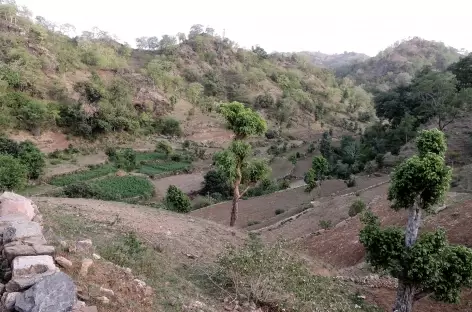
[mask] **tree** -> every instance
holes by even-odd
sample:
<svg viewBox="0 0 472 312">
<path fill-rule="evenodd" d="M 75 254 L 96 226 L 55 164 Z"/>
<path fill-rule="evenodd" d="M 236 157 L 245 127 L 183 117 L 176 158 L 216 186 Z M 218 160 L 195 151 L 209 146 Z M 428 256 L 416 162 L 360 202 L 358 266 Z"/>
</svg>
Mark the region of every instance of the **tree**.
<svg viewBox="0 0 472 312">
<path fill-rule="evenodd" d="M 226 119 L 228 128 L 235 133 L 235 138 L 226 150 L 216 153 L 214 157 L 214 162 L 218 171 L 222 173 L 229 181 L 233 189 L 233 199 L 230 222 L 230 226 L 234 226 L 237 219 L 238 209 L 238 202 L 251 186 L 269 175 L 270 168 L 265 161 L 257 159 L 251 160 L 249 159 L 252 154 L 251 145 L 243 140 L 252 135 L 263 135 L 267 128 L 266 122 L 259 114 L 237 102 L 223 104 L 219 107 L 219 111 Z M 240 185 L 246 185 L 246 189 L 240 193 Z"/>
<path fill-rule="evenodd" d="M 173 150 L 172 146 L 171 145 L 168 141 L 162 140 L 160 140 L 156 145 L 156 152 L 164 152 L 166 156 L 167 157 L 168 157 L 172 154 Z"/>
<path fill-rule="evenodd" d="M 136 38 L 136 45 L 138 49 L 146 50 L 149 49 L 149 44 L 148 39 L 150 38 L 146 37 L 138 37 L 140 38 Z"/>
<path fill-rule="evenodd" d="M 27 168 L 17 159 L 10 155 L 0 154 L 0 192 L 6 191 L 19 190 L 23 188 L 27 182 Z"/>
<path fill-rule="evenodd" d="M 177 34 L 177 38 L 180 44 L 181 43 L 182 43 L 186 41 L 186 34 L 181 32 L 180 32 L 178 33 Z"/>
<path fill-rule="evenodd" d="M 327 159 L 330 159 L 332 154 L 331 137 L 328 131 L 325 131 L 322 136 L 322 138 L 320 144 L 320 151 L 322 156 Z"/>
<path fill-rule="evenodd" d="M 394 227 L 382 229 L 377 217 L 370 212 L 366 213 L 362 219 L 365 225 L 360 234 L 360 241 L 366 248 L 367 260 L 374 268 L 386 270 L 399 280 L 396 299 L 394 305 L 393 311 L 402 312 L 412 312 L 414 302 L 426 296 L 432 295 L 436 300 L 453 303 L 459 300 L 461 286 L 472 286 L 472 250 L 463 246 L 449 245 L 443 230 L 418 235 L 421 222 L 421 215 L 423 211 L 431 211 L 433 206 L 441 202 L 446 194 L 451 180 L 451 170 L 445 163 L 446 142 L 443 133 L 437 129 L 421 131 L 416 141 L 419 154 L 408 159 L 398 166 L 394 172 L 388 196 L 394 210 L 408 209 L 408 220 L 405 231 Z"/>
<path fill-rule="evenodd" d="M 18 146 L 18 156 L 17 156 L 20 161 L 27 169 L 28 174 L 28 178 L 35 180 L 39 178 L 43 174 L 44 170 L 46 164 L 44 154 L 30 141 L 22 141 Z"/>
<path fill-rule="evenodd" d="M 199 35 L 203 33 L 203 25 L 199 24 L 196 24 L 191 26 L 190 31 L 187 38 L 192 39 Z"/>
<path fill-rule="evenodd" d="M 174 185 L 170 185 L 168 188 L 165 199 L 165 203 L 166 203 L 168 209 L 176 212 L 185 213 L 189 212 L 191 209 L 191 202 L 189 198 L 184 192 Z"/>
<path fill-rule="evenodd" d="M 322 181 L 325 180 L 329 172 L 329 164 L 327 160 L 322 156 L 315 156 L 312 162 L 312 166 L 306 174 L 304 180 L 307 184 L 306 191 L 309 192 L 318 186 L 318 184 L 321 185 Z"/>
<path fill-rule="evenodd" d="M 452 64 L 449 69 L 455 76 L 458 82 L 457 86 L 459 90 L 465 88 L 472 88 L 472 53 L 469 53 L 468 55 L 462 58 L 457 62 Z"/>
</svg>

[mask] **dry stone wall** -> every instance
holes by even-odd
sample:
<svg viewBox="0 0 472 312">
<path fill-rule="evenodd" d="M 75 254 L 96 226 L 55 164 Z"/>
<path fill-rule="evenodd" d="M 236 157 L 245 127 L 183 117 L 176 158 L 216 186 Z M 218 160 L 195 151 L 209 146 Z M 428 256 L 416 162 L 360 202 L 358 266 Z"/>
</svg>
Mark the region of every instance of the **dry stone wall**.
<svg viewBox="0 0 472 312">
<path fill-rule="evenodd" d="M 0 197 L 0 248 L 1 252 L 0 261 L 0 312 L 7 311 L 30 312 L 63 312 L 76 311 L 89 312 L 96 311 L 96 307 L 86 307 L 84 303 L 78 300 L 76 287 L 73 280 L 56 266 L 54 259 L 55 251 L 54 246 L 49 245 L 44 237 L 41 223 L 42 219 L 36 206 L 31 200 L 11 192 L 4 192 Z"/>
</svg>

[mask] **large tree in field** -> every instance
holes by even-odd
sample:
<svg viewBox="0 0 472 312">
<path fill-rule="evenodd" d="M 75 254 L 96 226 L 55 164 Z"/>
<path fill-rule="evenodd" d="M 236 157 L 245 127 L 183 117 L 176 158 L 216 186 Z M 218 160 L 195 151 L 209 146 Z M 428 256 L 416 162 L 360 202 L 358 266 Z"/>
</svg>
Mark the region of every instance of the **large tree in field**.
<svg viewBox="0 0 472 312">
<path fill-rule="evenodd" d="M 444 230 L 439 230 L 418 235 L 421 223 L 422 213 L 431 211 L 434 205 L 442 202 L 447 192 L 451 178 L 451 170 L 445 163 L 446 142 L 443 133 L 437 129 L 421 131 L 416 142 L 419 154 L 408 159 L 398 166 L 394 172 L 388 196 L 392 203 L 392 208 L 396 210 L 408 209 L 408 219 L 405 231 L 395 227 L 381 228 L 378 219 L 370 212 L 366 213 L 363 218 L 365 226 L 360 233 L 360 242 L 365 246 L 367 254 L 367 260 L 374 268 L 385 270 L 398 279 L 398 285 L 397 294 L 393 309 L 394 312 L 411 312 L 415 301 L 427 296 L 432 296 L 435 300 L 451 303 L 459 301 L 461 287 L 472 286 L 472 250 L 463 246 L 448 244 Z"/>
<path fill-rule="evenodd" d="M 266 132 L 267 126 L 265 121 L 259 114 L 237 102 L 223 104 L 219 107 L 219 111 L 226 119 L 228 128 L 233 131 L 235 135 L 234 139 L 226 150 L 216 153 L 214 157 L 214 162 L 218 170 L 225 175 L 230 182 L 233 189 L 233 200 L 230 221 L 230 226 L 234 226 L 237 218 L 239 201 L 251 185 L 253 185 L 265 177 L 270 173 L 270 169 L 265 161 L 258 159 L 250 159 L 252 154 L 251 145 L 245 141 L 250 135 L 261 135 Z M 240 192 L 240 185 L 246 186 L 244 191 Z"/>
</svg>

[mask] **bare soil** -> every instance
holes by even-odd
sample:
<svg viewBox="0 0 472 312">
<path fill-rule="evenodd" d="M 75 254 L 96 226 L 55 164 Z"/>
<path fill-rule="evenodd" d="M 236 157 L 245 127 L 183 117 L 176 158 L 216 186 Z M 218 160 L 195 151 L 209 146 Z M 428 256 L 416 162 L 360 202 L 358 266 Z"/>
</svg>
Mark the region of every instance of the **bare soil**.
<svg viewBox="0 0 472 312">
<path fill-rule="evenodd" d="M 188 194 L 201 189 L 204 178 L 204 173 L 194 173 L 192 174 L 184 174 L 171 176 L 152 181 L 155 186 L 156 190 L 156 196 L 162 198 L 165 196 L 167 190 L 170 185 L 175 185 L 184 192 Z"/>
</svg>

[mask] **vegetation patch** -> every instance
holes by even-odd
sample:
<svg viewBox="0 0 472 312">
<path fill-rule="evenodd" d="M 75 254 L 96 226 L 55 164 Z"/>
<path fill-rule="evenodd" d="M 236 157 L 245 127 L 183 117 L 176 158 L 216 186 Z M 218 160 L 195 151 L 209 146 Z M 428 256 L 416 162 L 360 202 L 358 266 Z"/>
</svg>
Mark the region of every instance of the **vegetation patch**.
<svg viewBox="0 0 472 312">
<path fill-rule="evenodd" d="M 49 183 L 56 186 L 65 186 L 80 182 L 86 181 L 105 176 L 112 173 L 116 172 L 117 168 L 111 164 L 107 164 L 101 165 L 95 167 L 91 167 L 89 170 L 72 173 L 54 177 L 51 179 Z"/>
<path fill-rule="evenodd" d="M 145 174 L 149 176 L 153 176 L 169 172 L 175 172 L 180 171 L 187 170 L 191 167 L 190 163 L 186 162 L 165 162 L 163 163 L 146 163 L 140 166 L 138 170 L 138 172 Z"/>
<path fill-rule="evenodd" d="M 151 182 L 146 178 L 134 176 L 128 176 L 118 177 L 114 176 L 114 177 L 105 178 L 90 184 L 95 188 L 97 193 L 94 197 L 104 200 L 118 200 L 134 198 L 138 197 L 142 199 L 149 199 L 154 193 L 154 188 Z"/>
</svg>

